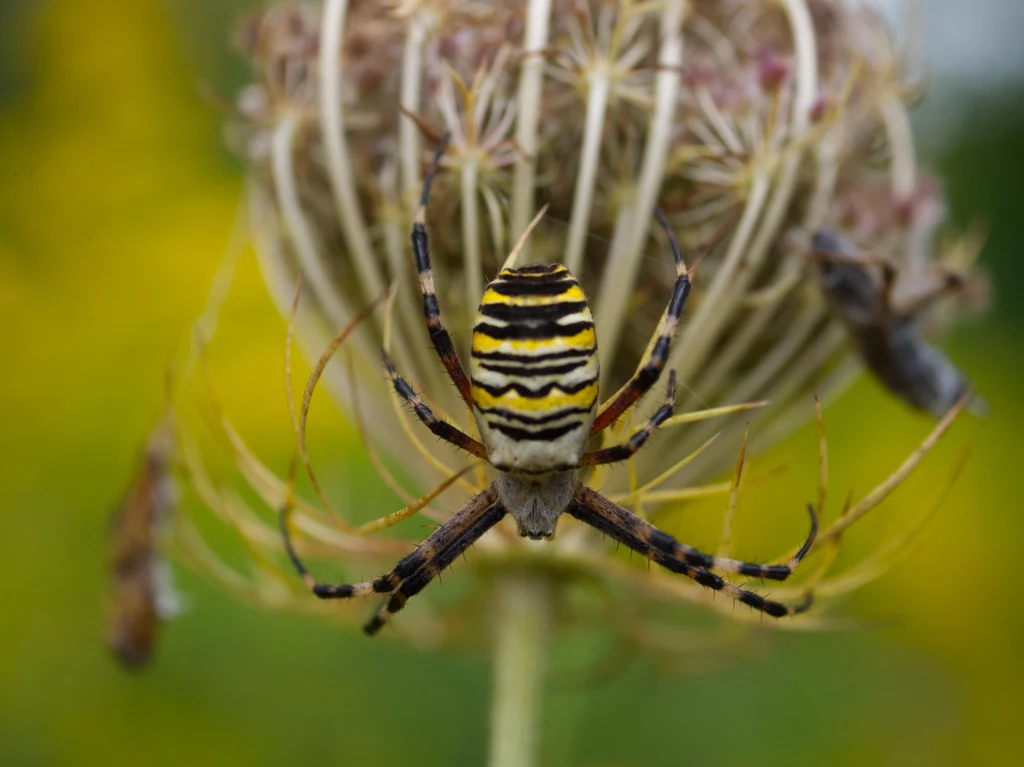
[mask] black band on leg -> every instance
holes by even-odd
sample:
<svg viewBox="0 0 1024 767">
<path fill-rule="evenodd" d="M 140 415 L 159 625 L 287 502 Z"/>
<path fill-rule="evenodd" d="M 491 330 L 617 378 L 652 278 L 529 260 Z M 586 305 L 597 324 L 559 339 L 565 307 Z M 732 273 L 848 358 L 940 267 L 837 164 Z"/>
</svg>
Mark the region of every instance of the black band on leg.
<svg viewBox="0 0 1024 767">
<path fill-rule="evenodd" d="M 409 384 L 399 375 L 386 351 L 382 350 L 382 357 L 396 393 L 412 407 L 416 415 L 428 428 L 433 434 L 455 446 L 466 451 L 475 456 L 487 460 L 487 452 L 484 445 L 463 432 L 451 424 L 438 418 Z"/>
<path fill-rule="evenodd" d="M 635 433 L 626 443 L 584 454 L 580 462 L 579 466 L 606 464 L 626 460 L 641 449 L 656 429 L 672 416 L 676 397 L 676 382 L 675 371 L 670 371 L 666 400 L 640 430 Z"/>
<path fill-rule="evenodd" d="M 469 525 L 448 541 L 431 548 L 431 555 L 421 559 L 415 569 L 405 575 L 401 584 L 386 603 L 364 626 L 364 632 L 369 635 L 375 635 L 392 616 L 403 608 L 409 599 L 417 594 L 471 545 L 496 524 L 507 514 L 505 508 L 499 504 L 491 507 Z"/>
<path fill-rule="evenodd" d="M 426 230 L 426 207 L 432 183 L 451 135 L 445 134 L 425 177 L 420 199 L 411 234 L 411 240 L 423 303 L 424 316 L 431 342 L 454 384 L 468 407 L 472 410 L 471 388 L 469 380 L 449 334 L 442 324 L 440 309 L 435 290 L 429 253 L 429 240 Z"/>
<path fill-rule="evenodd" d="M 654 345 L 648 362 L 639 370 L 615 399 L 600 410 L 591 428 L 591 435 L 597 434 L 615 421 L 656 383 L 667 361 L 671 342 L 677 328 L 691 285 L 686 265 L 674 233 L 660 208 L 655 208 L 655 216 L 667 233 L 675 263 L 677 278 L 666 311 L 665 321 L 659 336 Z"/>
<path fill-rule="evenodd" d="M 809 607 L 809 601 L 793 607 L 766 599 L 755 593 L 735 585 L 709 570 L 715 568 L 731 572 L 744 573 L 783 580 L 791 574 L 793 568 L 786 566 L 764 566 L 715 557 L 679 543 L 676 539 L 589 488 L 579 487 L 567 511 L 571 515 L 672 572 L 681 574 L 708 588 L 725 593 L 732 598 L 774 617 L 780 617 L 804 611 Z M 814 540 L 815 525 L 810 540 Z"/>
</svg>

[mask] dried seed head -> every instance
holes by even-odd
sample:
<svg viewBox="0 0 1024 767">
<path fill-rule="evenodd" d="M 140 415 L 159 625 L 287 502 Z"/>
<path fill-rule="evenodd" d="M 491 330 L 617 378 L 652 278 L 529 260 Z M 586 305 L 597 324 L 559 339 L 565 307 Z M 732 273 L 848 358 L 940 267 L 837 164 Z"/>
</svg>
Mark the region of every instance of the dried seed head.
<svg viewBox="0 0 1024 767">
<path fill-rule="evenodd" d="M 809 235 L 825 226 L 843 233 L 861 248 L 919 272 L 944 259 L 931 234 L 944 217 L 940 189 L 917 169 L 906 121 L 898 51 L 881 19 L 865 5 L 794 0 L 786 3 L 475 3 L 407 2 L 384 9 L 372 2 L 327 2 L 319 19 L 303 5 L 277 5 L 241 25 L 240 47 L 252 61 L 265 109 L 248 122 L 255 139 L 244 148 L 256 179 L 254 224 L 272 245 L 261 251 L 282 297 L 297 272 L 304 275 L 327 325 L 341 324 L 393 279 L 401 286 L 395 340 L 400 366 L 439 398 L 448 394 L 417 340 L 422 334 L 406 241 L 426 155 L 447 130 L 454 137 L 428 211 L 437 288 L 445 316 L 461 349 L 487 275 L 494 275 L 516 238 L 541 205 L 550 205 L 549 215 L 526 244 L 526 260 L 565 262 L 583 283 L 596 310 L 606 390 L 630 375 L 661 313 L 659 301 L 672 277 L 664 244 L 651 229 L 653 205 L 660 201 L 691 252 L 710 248 L 671 364 L 698 404 L 771 399 L 759 420 L 777 424 L 762 434 L 780 435 L 806 417 L 809 391 L 829 397 L 850 380 L 850 344 L 814 284 Z M 728 465 L 725 440 L 693 469 L 705 473 Z M 673 436 L 683 451 L 703 442 L 707 431 Z M 239 111 L 251 115 L 252 90 L 242 93 Z M 394 433 L 394 423 L 373 426 Z M 360 348 L 372 356 L 372 340 Z M 439 400 L 451 412 L 454 399 Z"/>
<path fill-rule="evenodd" d="M 733 462 L 738 439 L 708 440 L 713 432 L 752 421 L 750 450 L 761 450 L 812 415 L 811 392 L 828 400 L 849 383 L 859 364 L 848 334 L 818 287 L 811 244 L 813 234 L 826 227 L 910 274 L 926 275 L 954 253 L 933 235 L 945 216 L 940 188 L 917 166 L 904 103 L 900 53 L 883 21 L 865 4 L 823 0 L 614 2 L 549 0 L 479 2 L 326 0 L 319 15 L 303 3 L 278 4 L 242 21 L 235 42 L 252 64 L 257 82 L 239 94 L 234 144 L 250 165 L 251 221 L 268 286 L 285 312 L 298 275 L 306 286 L 294 324 L 301 344 L 317 351 L 390 283 L 397 285 L 392 310 L 358 325 L 351 339 L 352 373 L 330 364 L 324 378 L 340 402 L 357 411 L 372 451 L 387 451 L 431 485 L 459 463 L 441 447 L 423 448 L 380 381 L 378 346 L 386 335 L 397 365 L 449 419 L 471 429 L 458 397 L 428 353 L 408 236 L 417 205 L 425 160 L 446 131 L 453 136 L 427 210 L 436 289 L 446 324 L 463 352 L 481 292 L 541 205 L 550 212 L 526 241 L 520 262 L 564 262 L 583 284 L 595 314 L 605 395 L 620 386 L 642 361 L 675 277 L 667 244 L 654 224 L 654 205 L 663 207 L 693 263 L 701 255 L 690 303 L 668 362 L 693 402 L 726 420 L 712 423 L 699 414 L 672 419 L 657 437 L 662 449 L 642 454 L 636 467 L 600 476 L 603 487 L 647 510 L 707 490 L 710 476 Z M 570 531 L 550 551 L 585 551 L 593 542 Z M 519 544 L 491 535 L 493 556 Z M 265 486 L 267 501 L 282 503 L 282 486 Z M 733 404 L 771 402 L 739 417 Z M 638 488 L 634 469 L 660 479 Z M 931 311 L 949 317 L 951 304 L 940 302 Z"/>
</svg>

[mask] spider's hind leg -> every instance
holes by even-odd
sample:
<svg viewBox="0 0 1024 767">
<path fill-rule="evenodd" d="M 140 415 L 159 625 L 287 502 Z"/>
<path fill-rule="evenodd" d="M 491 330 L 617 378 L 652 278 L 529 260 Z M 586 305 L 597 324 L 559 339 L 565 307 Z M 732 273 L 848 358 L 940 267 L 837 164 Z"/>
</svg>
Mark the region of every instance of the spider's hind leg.
<svg viewBox="0 0 1024 767">
<path fill-rule="evenodd" d="M 312 593 L 322 599 L 341 599 L 378 593 L 391 594 L 391 598 L 363 628 L 367 634 L 374 634 L 413 596 L 420 591 L 461 553 L 505 516 L 505 509 L 498 503 L 497 487 L 493 484 L 471 499 L 465 506 L 398 563 L 394 569 L 373 581 L 335 585 L 318 583 L 299 558 L 291 540 L 287 512 L 281 514 L 281 530 L 286 552 L 298 572 Z"/>
<path fill-rule="evenodd" d="M 809 591 L 801 602 L 795 605 L 788 605 L 768 599 L 752 591 L 742 588 L 703 568 L 690 568 L 684 565 L 685 570 L 676 568 L 659 561 L 658 563 L 675 572 L 680 572 L 701 585 L 724 593 L 732 599 L 776 618 L 802 613 L 808 610 L 813 603 L 813 597 Z"/>
<path fill-rule="evenodd" d="M 723 592 L 735 600 L 775 617 L 781 617 L 804 611 L 810 606 L 809 599 L 802 605 L 790 606 L 775 602 L 733 584 L 711 571 L 711 569 L 780 581 L 788 578 L 799 563 L 809 552 L 817 533 L 817 520 L 813 508 L 809 506 L 812 522 L 810 534 L 796 555 L 786 565 L 764 565 L 712 556 L 679 542 L 672 536 L 589 488 L 580 485 L 568 509 L 568 513 L 669 570 L 686 576 L 706 587 Z"/>
<path fill-rule="evenodd" d="M 445 539 L 432 543 L 433 535 L 406 559 L 418 555 L 418 566 L 404 573 L 402 582 L 391 594 L 390 598 L 364 626 L 364 632 L 371 636 L 375 634 L 390 620 L 392 616 L 403 608 L 409 599 L 417 594 L 450 565 L 463 552 L 506 515 L 506 510 L 500 505 L 493 505 L 470 523 L 457 525 Z M 447 524 L 436 532 L 446 529 Z"/>
<path fill-rule="evenodd" d="M 291 537 L 289 526 L 289 514 L 283 511 L 280 515 L 280 528 L 285 549 L 290 560 L 311 593 L 322 599 L 344 599 L 369 595 L 375 593 L 391 593 L 401 582 L 403 565 L 412 555 L 407 556 L 394 569 L 375 580 L 353 584 L 325 584 L 318 582 L 305 566 L 295 549 Z"/>
</svg>

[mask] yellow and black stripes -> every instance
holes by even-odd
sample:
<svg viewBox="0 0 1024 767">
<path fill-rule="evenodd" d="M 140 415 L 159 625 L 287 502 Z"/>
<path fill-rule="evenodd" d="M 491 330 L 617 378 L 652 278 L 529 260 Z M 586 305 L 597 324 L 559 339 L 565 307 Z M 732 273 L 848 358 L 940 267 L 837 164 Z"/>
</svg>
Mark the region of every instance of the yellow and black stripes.
<svg viewBox="0 0 1024 767">
<path fill-rule="evenodd" d="M 532 265 L 503 270 L 486 288 L 475 320 L 468 376 L 441 321 L 430 261 L 424 217 L 431 184 L 448 141 L 446 136 L 428 171 L 411 234 L 427 326 L 432 344 L 465 402 L 471 407 L 482 437 L 479 441 L 436 416 L 416 392 L 397 372 L 386 352 L 382 357 L 393 387 L 434 435 L 489 462 L 501 473 L 495 482 L 472 500 L 387 573 L 369 582 L 333 585 L 318 583 L 299 559 L 290 540 L 286 513 L 282 513 L 281 526 L 286 552 L 310 591 L 321 599 L 341 599 L 385 593 L 389 597 L 363 629 L 373 635 L 458 556 L 508 514 L 513 516 L 521 533 L 535 539 L 552 535 L 558 516 L 566 512 L 662 566 L 774 617 L 806 611 L 811 599 L 796 607 L 774 602 L 728 581 L 711 570 L 781 581 L 787 579 L 810 550 L 817 532 L 817 519 L 811 506 L 811 532 L 796 555 L 785 565 L 765 565 L 709 555 L 684 544 L 591 489 L 579 485 L 575 469 L 627 459 L 639 450 L 673 411 L 676 393 L 675 372 L 669 374 L 666 398 L 656 412 L 626 443 L 584 454 L 587 439 L 615 421 L 656 383 L 661 373 L 690 288 L 687 268 L 672 230 L 660 210 L 655 213 L 667 233 L 676 267 L 675 285 L 649 359 L 622 391 L 597 416 L 599 367 L 593 318 L 579 282 L 562 265 Z"/>
<path fill-rule="evenodd" d="M 394 389 L 413 409 L 418 418 L 424 423 L 433 434 L 455 446 L 465 450 L 476 457 L 487 459 L 487 452 L 485 446 L 446 421 L 439 419 L 405 380 L 399 375 L 386 351 L 382 349 L 382 357 Z"/>
<path fill-rule="evenodd" d="M 579 486 L 567 511 L 573 516 L 671 571 L 682 574 L 713 590 L 722 591 L 734 599 L 775 617 L 780 617 L 804 611 L 810 606 L 810 601 L 795 607 L 768 600 L 753 592 L 736 586 L 710 571 L 712 569 L 754 577 L 781 581 L 789 577 L 796 566 L 809 551 L 817 532 L 817 520 L 813 507 L 809 507 L 812 525 L 810 534 L 795 557 L 787 565 L 765 565 L 711 556 L 679 542 L 675 538 L 589 488 Z"/>
<path fill-rule="evenodd" d="M 472 397 L 483 438 L 495 467 L 532 473 L 574 468 L 585 443 L 598 393 L 598 366 L 593 318 L 580 285 L 563 265 L 531 265 L 502 271 L 486 288 L 474 325 L 470 371 Z"/>
<path fill-rule="evenodd" d="M 439 305 L 436 295 L 429 253 L 429 242 L 425 227 L 426 219 L 426 207 L 432 182 L 438 168 L 441 157 L 446 150 L 450 135 L 446 134 L 441 144 L 436 151 L 425 178 L 418 209 L 414 221 L 411 238 L 420 288 L 423 298 L 423 311 L 430 339 L 447 372 L 468 407 L 472 407 L 469 379 L 462 365 L 450 336 L 441 321 Z"/>
<path fill-rule="evenodd" d="M 606 464 L 626 460 L 642 448 L 652 433 L 663 423 L 672 416 L 676 397 L 676 375 L 673 369 L 669 374 L 669 378 L 665 400 L 655 413 L 626 443 L 584 454 L 579 464 L 581 466 Z"/>
<path fill-rule="evenodd" d="M 493 485 L 474 498 L 414 550 L 400 561 L 393 570 L 374 580 L 355 584 L 330 585 L 317 583 L 297 555 L 291 542 L 285 514 L 281 514 L 281 529 L 286 550 L 290 559 L 312 593 L 323 599 L 343 599 L 380 593 L 392 596 L 364 626 L 364 631 L 371 635 L 376 633 L 394 613 L 402 609 L 409 598 L 418 593 L 435 577 L 446 568 L 464 551 L 506 515 L 506 509 L 497 504 L 497 491 Z"/>
<path fill-rule="evenodd" d="M 673 230 L 660 208 L 655 208 L 656 217 L 667 234 L 675 263 L 676 279 L 662 328 L 651 352 L 648 362 L 633 377 L 614 400 L 599 412 L 591 428 L 591 435 L 597 434 L 616 420 L 654 385 L 660 376 L 669 354 L 670 344 L 678 325 L 691 286 L 687 268 Z"/>
</svg>

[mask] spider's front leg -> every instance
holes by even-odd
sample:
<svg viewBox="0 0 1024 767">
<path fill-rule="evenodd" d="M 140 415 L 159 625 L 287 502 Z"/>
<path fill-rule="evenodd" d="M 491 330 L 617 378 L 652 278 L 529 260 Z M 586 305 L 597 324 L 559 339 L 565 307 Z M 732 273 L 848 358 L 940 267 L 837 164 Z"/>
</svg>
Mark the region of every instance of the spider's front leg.
<svg viewBox="0 0 1024 767">
<path fill-rule="evenodd" d="M 394 569 L 374 580 L 355 584 L 323 584 L 316 581 L 299 557 L 291 541 L 287 514 L 281 513 L 281 529 L 285 548 L 291 561 L 311 592 L 322 599 L 344 599 L 376 593 L 391 594 L 391 598 L 363 628 L 369 634 L 375 634 L 392 615 L 403 607 L 409 598 L 420 591 L 461 553 L 505 516 L 505 509 L 497 503 L 498 495 L 494 484 L 479 494 L 396 565 Z"/>
<path fill-rule="evenodd" d="M 605 429 L 616 420 L 657 382 L 667 360 L 671 342 L 677 328 L 691 285 L 687 268 L 674 232 L 660 208 L 654 208 L 657 219 L 667 233 L 675 263 L 676 281 L 665 315 L 665 319 L 648 361 L 634 376 L 612 401 L 601 408 L 591 428 L 591 437 Z"/>
<path fill-rule="evenodd" d="M 669 570 L 686 576 L 705 586 L 724 593 L 736 600 L 775 617 L 781 617 L 805 611 L 810 605 L 809 599 L 801 605 L 791 606 L 768 600 L 755 593 L 737 586 L 709 571 L 715 569 L 726 572 L 781 581 L 786 580 L 809 551 L 817 533 L 817 519 L 813 507 L 808 506 L 811 517 L 811 531 L 798 553 L 785 565 L 763 565 L 709 555 L 682 543 L 631 512 L 585 486 L 579 486 L 567 511 L 571 515 Z"/>
<path fill-rule="evenodd" d="M 459 358 L 450 335 L 442 323 L 439 305 L 436 295 L 429 252 L 429 241 L 426 229 L 426 207 L 433 179 L 438 169 L 440 159 L 446 150 L 450 136 L 446 134 L 435 154 L 431 165 L 425 177 L 418 209 L 414 221 L 411 237 L 420 288 L 423 299 L 424 316 L 431 342 L 454 384 L 468 407 L 472 410 L 471 386 L 469 378 Z"/>
</svg>

